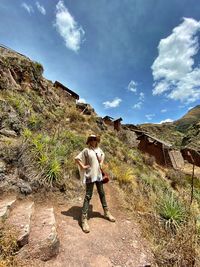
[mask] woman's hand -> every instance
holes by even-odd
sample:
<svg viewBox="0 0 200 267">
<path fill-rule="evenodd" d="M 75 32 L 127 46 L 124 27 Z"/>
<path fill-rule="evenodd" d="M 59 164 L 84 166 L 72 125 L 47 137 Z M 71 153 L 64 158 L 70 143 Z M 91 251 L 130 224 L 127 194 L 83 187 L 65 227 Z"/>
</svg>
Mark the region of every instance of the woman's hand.
<svg viewBox="0 0 200 267">
<path fill-rule="evenodd" d="M 83 165 L 82 167 L 83 169 L 87 169 L 90 168 L 90 165 Z"/>
<path fill-rule="evenodd" d="M 84 165 L 81 161 L 80 159 L 75 159 L 76 163 L 78 163 L 78 164 L 81 168 L 86 170 L 86 169 L 90 168 L 90 165 Z"/>
</svg>

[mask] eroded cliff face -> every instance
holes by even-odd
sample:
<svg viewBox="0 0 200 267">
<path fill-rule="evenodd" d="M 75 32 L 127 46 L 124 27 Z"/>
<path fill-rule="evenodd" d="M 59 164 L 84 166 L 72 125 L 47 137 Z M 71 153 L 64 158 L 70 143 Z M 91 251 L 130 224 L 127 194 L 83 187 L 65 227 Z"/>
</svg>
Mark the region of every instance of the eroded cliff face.
<svg viewBox="0 0 200 267">
<path fill-rule="evenodd" d="M 2 192 L 10 189 L 19 190 L 25 193 L 31 193 L 34 187 L 37 188 L 34 180 L 27 171 L 26 167 L 28 154 L 25 153 L 24 136 L 23 134 L 24 130 L 28 130 L 33 133 L 41 133 L 45 130 L 50 133 L 55 132 L 59 122 L 61 121 L 61 113 L 65 114 L 69 107 L 72 107 L 72 103 L 61 103 L 59 94 L 55 89 L 52 82 L 42 77 L 43 69 L 42 65 L 29 59 L 27 57 L 6 48 L 0 47 L 0 189 Z M 30 164 L 35 167 L 34 159 Z M 39 172 L 35 170 L 36 174 Z"/>
<path fill-rule="evenodd" d="M 0 47 L 0 89 L 7 89 L 24 90 L 27 86 L 31 89 L 38 89 L 38 91 L 42 83 L 42 77 L 43 69 L 42 65 L 36 62 L 31 61 L 30 59 L 13 51 Z"/>
</svg>

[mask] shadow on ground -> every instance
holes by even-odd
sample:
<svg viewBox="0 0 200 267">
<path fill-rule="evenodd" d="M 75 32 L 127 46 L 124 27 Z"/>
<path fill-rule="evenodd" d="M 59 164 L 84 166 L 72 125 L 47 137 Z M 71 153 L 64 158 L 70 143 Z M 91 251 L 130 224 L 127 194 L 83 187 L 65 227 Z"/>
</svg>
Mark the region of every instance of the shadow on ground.
<svg viewBox="0 0 200 267">
<path fill-rule="evenodd" d="M 81 219 L 82 207 L 78 206 L 72 206 L 71 208 L 66 211 L 61 211 L 61 214 L 65 216 L 73 217 L 73 220 L 76 220 L 81 227 Z M 93 205 L 89 205 L 88 218 L 88 220 L 92 218 L 96 218 L 96 217 L 100 218 L 104 218 L 105 219 L 103 215 L 99 212 L 95 211 L 93 211 Z"/>
</svg>

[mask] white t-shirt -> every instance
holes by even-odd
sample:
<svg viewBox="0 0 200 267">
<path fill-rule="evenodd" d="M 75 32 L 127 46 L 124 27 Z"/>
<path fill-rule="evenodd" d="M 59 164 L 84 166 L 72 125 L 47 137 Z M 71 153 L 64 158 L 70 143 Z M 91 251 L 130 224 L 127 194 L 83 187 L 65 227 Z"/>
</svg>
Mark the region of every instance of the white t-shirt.
<svg viewBox="0 0 200 267">
<path fill-rule="evenodd" d="M 89 182 L 102 181 L 102 175 L 99 164 L 98 160 L 95 153 L 97 153 L 98 157 L 101 162 L 101 166 L 103 162 L 105 157 L 105 155 L 103 151 L 102 151 L 100 147 L 96 147 L 98 148 L 85 148 L 74 158 L 81 160 L 81 162 L 85 165 L 90 165 L 90 168 L 86 169 L 86 170 L 82 168 L 78 165 L 80 176 L 84 185 L 86 183 Z"/>
</svg>

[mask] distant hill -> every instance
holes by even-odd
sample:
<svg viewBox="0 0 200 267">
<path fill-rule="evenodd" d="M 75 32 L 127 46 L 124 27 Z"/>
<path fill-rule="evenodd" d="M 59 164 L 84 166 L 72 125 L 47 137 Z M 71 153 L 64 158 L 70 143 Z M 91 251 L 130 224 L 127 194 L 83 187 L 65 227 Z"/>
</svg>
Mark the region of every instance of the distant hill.
<svg viewBox="0 0 200 267">
<path fill-rule="evenodd" d="M 176 127 L 173 123 L 169 122 L 171 123 L 155 124 L 147 123 L 149 124 L 143 124 L 139 125 L 139 128 L 162 140 L 172 144 L 176 147 L 180 147 L 182 143 L 182 139 L 183 139 L 185 135 L 181 132 L 177 131 Z"/>
<path fill-rule="evenodd" d="M 196 150 L 200 150 L 200 105 L 197 105 L 197 106 L 188 111 L 183 117 L 175 121 L 176 122 L 157 124 L 142 124 L 138 126 L 143 130 L 148 132 L 154 136 L 163 140 L 163 141 L 167 141 L 174 145 L 176 147 L 180 147 L 187 146 L 192 148 Z"/>
<path fill-rule="evenodd" d="M 192 125 L 197 123 L 200 122 L 200 105 L 197 105 L 197 106 L 189 110 L 183 117 L 178 120 L 174 122 L 174 124 L 177 128 L 177 130 L 182 132 L 185 133 L 186 133 L 188 128 Z"/>
</svg>

